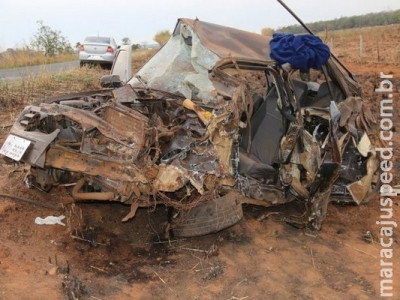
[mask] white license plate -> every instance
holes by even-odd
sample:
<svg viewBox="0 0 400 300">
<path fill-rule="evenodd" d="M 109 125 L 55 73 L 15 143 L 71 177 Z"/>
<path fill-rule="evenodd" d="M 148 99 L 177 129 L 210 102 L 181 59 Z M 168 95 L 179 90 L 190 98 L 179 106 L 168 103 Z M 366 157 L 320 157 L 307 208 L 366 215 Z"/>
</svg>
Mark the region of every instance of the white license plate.
<svg viewBox="0 0 400 300">
<path fill-rule="evenodd" d="M 92 55 L 88 57 L 88 59 L 93 60 L 100 61 L 104 59 L 100 56 L 96 55 Z"/>
<path fill-rule="evenodd" d="M 22 157 L 28 148 L 31 143 L 31 141 L 25 139 L 14 135 L 9 135 L 6 140 L 2 146 L 0 150 L 0 154 L 1 154 L 10 158 L 14 160 L 19 161 Z"/>
</svg>

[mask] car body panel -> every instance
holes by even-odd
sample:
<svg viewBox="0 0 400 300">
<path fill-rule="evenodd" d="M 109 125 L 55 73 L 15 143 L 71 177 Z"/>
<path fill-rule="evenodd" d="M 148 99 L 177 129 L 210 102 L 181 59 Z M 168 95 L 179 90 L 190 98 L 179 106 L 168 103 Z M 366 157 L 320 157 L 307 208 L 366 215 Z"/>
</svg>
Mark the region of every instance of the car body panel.
<svg viewBox="0 0 400 300">
<path fill-rule="evenodd" d="M 131 45 L 122 45 L 118 50 L 116 56 L 115 61 L 112 67 L 111 74 L 111 75 L 115 75 L 120 77 L 119 78 L 122 83 L 126 83 L 132 76 L 132 49 Z"/>
</svg>

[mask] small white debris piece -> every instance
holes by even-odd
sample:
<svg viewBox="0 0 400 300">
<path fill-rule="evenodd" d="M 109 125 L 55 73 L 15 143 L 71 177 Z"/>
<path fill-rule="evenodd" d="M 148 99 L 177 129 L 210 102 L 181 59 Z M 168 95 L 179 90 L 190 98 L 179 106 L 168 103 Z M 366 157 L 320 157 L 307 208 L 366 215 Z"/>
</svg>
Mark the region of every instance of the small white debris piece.
<svg viewBox="0 0 400 300">
<path fill-rule="evenodd" d="M 63 215 L 59 215 L 61 216 L 48 216 L 45 218 L 36 217 L 35 220 L 35 224 L 42 225 L 53 225 L 58 224 L 64 226 L 66 225 L 61 221 L 66 217 Z"/>
</svg>

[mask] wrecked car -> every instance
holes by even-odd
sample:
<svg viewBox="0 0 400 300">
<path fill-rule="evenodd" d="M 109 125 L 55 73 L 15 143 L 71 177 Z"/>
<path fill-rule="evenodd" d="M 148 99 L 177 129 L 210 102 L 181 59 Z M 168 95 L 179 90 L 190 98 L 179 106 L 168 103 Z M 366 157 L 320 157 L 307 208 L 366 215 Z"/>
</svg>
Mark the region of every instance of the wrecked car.
<svg viewBox="0 0 400 300">
<path fill-rule="evenodd" d="M 352 75 L 336 58 L 330 57 L 319 70 L 313 70 L 307 73 L 271 58 L 270 38 L 253 33 L 196 20 L 179 19 L 169 41 L 132 77 L 125 81 L 115 74 L 101 79 L 106 88 L 102 90 L 50 98 L 26 107 L 19 116 L 1 150 L 2 154 L 29 165 L 30 170 L 25 179 L 28 186 L 46 191 L 59 184 L 74 183 L 71 194 L 76 201 L 118 201 L 130 206 L 130 211 L 122 220 L 127 221 L 134 216 L 138 208 L 164 205 L 172 209 L 170 226 L 176 236 L 194 236 L 216 232 L 237 223 L 243 216 L 242 203 L 267 207 L 302 200 L 306 210 L 302 220 L 292 220 L 319 230 L 330 201 L 360 204 L 369 200 L 377 189 L 377 158 L 369 137 L 374 120 L 361 99 L 361 88 Z"/>
</svg>

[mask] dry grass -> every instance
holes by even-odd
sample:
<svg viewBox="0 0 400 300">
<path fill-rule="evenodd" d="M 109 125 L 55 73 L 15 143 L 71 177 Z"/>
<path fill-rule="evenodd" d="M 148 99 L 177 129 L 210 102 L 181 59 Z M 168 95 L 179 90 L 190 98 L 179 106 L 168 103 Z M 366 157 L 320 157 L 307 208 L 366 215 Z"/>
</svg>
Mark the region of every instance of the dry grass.
<svg viewBox="0 0 400 300">
<path fill-rule="evenodd" d="M 38 52 L 33 52 L 29 50 L 15 50 L 17 51 L 12 51 L 0 53 L 0 69 L 20 67 L 47 64 L 61 62 L 72 61 L 78 59 L 77 54 L 61 54 L 54 57 L 47 57 Z M 149 60 L 157 51 L 157 49 L 139 49 L 132 52 L 132 68 L 134 72 L 135 72 Z"/>
<path fill-rule="evenodd" d="M 59 94 L 64 94 L 88 90 L 99 89 L 100 87 L 99 80 L 101 76 L 106 74 L 109 72 L 98 67 L 94 68 L 83 67 L 81 68 L 54 74 L 43 73 L 39 76 L 31 76 L 23 79 L 17 82 L 0 82 L 0 108 L 12 111 L 18 109 L 25 105 L 41 99 Z"/>
<path fill-rule="evenodd" d="M 133 73 L 136 73 L 139 69 L 141 67 L 159 50 L 155 49 L 139 49 L 132 52 L 132 67 Z"/>
<path fill-rule="evenodd" d="M 333 53 L 345 62 L 367 64 L 376 63 L 400 65 L 400 24 L 395 25 L 379 26 L 332 31 L 327 33 L 323 32 L 318 34 L 330 47 Z M 360 36 L 362 36 L 362 56 L 360 56 Z"/>
<path fill-rule="evenodd" d="M 30 76 L 19 81 L 15 82 L 0 82 L 0 109 L 6 109 L 10 111 L 18 110 L 23 106 L 33 102 L 50 96 L 100 88 L 99 80 L 102 75 L 108 74 L 109 71 L 101 69 L 100 67 L 83 67 L 83 68 L 66 71 L 54 74 L 47 73 L 43 73 L 39 76 Z M 143 65 L 158 51 L 154 49 L 141 49 L 133 52 L 132 57 L 132 67 L 134 73 Z"/>
<path fill-rule="evenodd" d="M 30 66 L 61 62 L 76 60 L 78 59 L 77 54 L 71 53 L 60 54 L 56 56 L 52 57 L 48 57 L 39 52 L 31 51 L 27 49 L 19 50 L 7 51 L 0 54 L 0 69 L 1 69 Z"/>
</svg>

